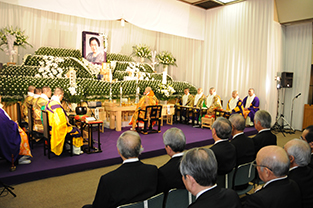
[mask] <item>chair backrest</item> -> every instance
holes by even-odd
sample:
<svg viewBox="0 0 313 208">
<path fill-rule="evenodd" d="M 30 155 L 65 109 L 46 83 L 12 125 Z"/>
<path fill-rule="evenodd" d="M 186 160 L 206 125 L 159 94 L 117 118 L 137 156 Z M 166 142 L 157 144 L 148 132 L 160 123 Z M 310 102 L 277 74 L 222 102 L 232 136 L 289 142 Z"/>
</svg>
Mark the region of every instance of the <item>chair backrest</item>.
<svg viewBox="0 0 313 208">
<path fill-rule="evenodd" d="M 33 109 L 32 111 L 33 106 L 31 105 L 29 105 L 28 108 L 28 123 L 29 131 L 32 132 L 33 130 Z"/>
<path fill-rule="evenodd" d="M 152 106 L 148 106 L 147 105 L 146 110 L 145 118 L 150 118 L 150 120 L 156 120 L 161 118 L 162 110 L 162 105 L 150 105 Z"/>
<path fill-rule="evenodd" d="M 44 130 L 43 134 L 44 132 L 44 136 L 46 139 L 50 139 L 49 125 L 48 112 L 43 110 L 42 109 L 43 124 Z"/>
<path fill-rule="evenodd" d="M 217 178 L 217 184 L 219 187 L 226 188 L 233 188 L 233 180 L 235 172 L 236 172 L 236 168 L 233 168 L 232 171 L 224 175 L 218 175 Z"/>
<path fill-rule="evenodd" d="M 165 194 L 162 193 L 158 194 L 149 198 L 149 199 L 142 201 L 128 204 L 119 206 L 118 208 L 161 208 L 163 204 L 164 195 Z"/>
<path fill-rule="evenodd" d="M 175 208 L 177 207 L 182 208 L 186 208 L 192 203 L 192 199 L 189 199 L 189 192 L 185 189 L 171 189 L 168 193 L 166 200 L 165 207 L 166 208 Z"/>
<path fill-rule="evenodd" d="M 234 177 L 234 185 L 237 186 L 243 185 L 248 183 L 252 181 L 255 177 L 255 171 L 256 171 L 254 166 L 253 165 L 254 162 L 255 161 L 240 165 L 239 165 L 236 171 L 236 173 Z"/>
<path fill-rule="evenodd" d="M 22 121 L 21 114 L 21 107 L 19 102 L 16 103 L 17 116 L 17 120 L 19 125 L 21 125 Z"/>
</svg>

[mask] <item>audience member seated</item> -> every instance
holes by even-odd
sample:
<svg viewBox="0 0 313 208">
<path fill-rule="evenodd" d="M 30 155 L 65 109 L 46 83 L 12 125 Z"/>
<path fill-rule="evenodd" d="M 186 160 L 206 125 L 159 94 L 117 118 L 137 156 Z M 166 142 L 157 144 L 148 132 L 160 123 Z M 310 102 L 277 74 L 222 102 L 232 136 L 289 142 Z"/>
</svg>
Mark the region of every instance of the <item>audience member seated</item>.
<svg viewBox="0 0 313 208">
<path fill-rule="evenodd" d="M 158 101 L 151 88 L 152 87 L 147 87 L 145 90 L 144 95 L 139 101 L 136 107 L 136 109 L 133 115 L 129 124 L 130 125 L 132 125 L 132 130 L 135 130 L 136 126 L 138 122 L 137 120 L 138 118 L 138 111 L 141 110 L 145 110 L 146 106 L 153 105 L 157 105 L 158 103 Z M 140 112 L 139 117 L 144 118 L 144 112 Z"/>
<path fill-rule="evenodd" d="M 268 145 L 277 145 L 277 136 L 272 133 L 270 128 L 271 126 L 271 116 L 268 112 L 264 110 L 260 110 L 255 114 L 254 125 L 255 123 L 255 128 L 258 132 L 258 133 L 253 139 L 254 144 L 255 148 L 255 153 L 257 154 L 258 151 L 262 148 Z"/>
<path fill-rule="evenodd" d="M 243 110 L 244 112 L 243 105 L 243 101 L 239 98 L 237 89 L 232 92 L 232 98 L 228 101 L 226 111 L 224 115 L 224 117 L 228 118 L 230 115 L 234 114 L 238 114 L 243 115 Z"/>
<path fill-rule="evenodd" d="M 255 155 L 254 144 L 252 139 L 247 137 L 244 133 L 245 125 L 245 120 L 243 116 L 239 114 L 233 114 L 229 119 L 232 125 L 232 133 L 233 139 L 232 137 L 231 144 L 235 145 L 236 151 L 236 165 L 238 166 L 246 163 L 251 162 L 255 159 Z"/>
<path fill-rule="evenodd" d="M 6 113 L 2 107 L 1 100 L 1 95 L 0 98 L 0 153 L 1 157 L 5 158 L 8 162 L 11 162 L 15 164 L 27 164 L 31 163 L 31 160 L 29 160 L 29 157 L 32 157 L 31 152 L 29 146 L 28 139 L 26 133 L 18 126 L 16 122 L 12 121 L 8 114 Z"/>
<path fill-rule="evenodd" d="M 61 104 L 62 98 L 63 100 L 64 92 L 62 88 L 56 88 L 52 97 L 45 107 L 45 109 L 48 113 L 49 122 L 50 126 L 51 140 L 51 152 L 55 153 L 56 155 L 60 155 L 63 151 L 63 147 L 65 142 L 65 138 L 68 134 L 72 137 L 73 141 L 73 154 L 78 155 L 82 154 L 81 147 L 83 144 L 83 140 L 80 132 L 77 127 L 73 127 L 69 124 L 69 120 L 67 115 Z"/>
<path fill-rule="evenodd" d="M 186 143 L 186 139 L 184 134 L 182 130 L 175 127 L 167 130 L 163 135 L 163 140 L 165 147 L 167 153 L 171 158 L 166 164 L 159 168 L 158 192 L 158 193 L 163 192 L 167 193 L 171 189 L 175 188 L 180 189 L 185 189 L 179 169 L 180 162 L 183 155 L 183 152 L 185 148 Z"/>
<path fill-rule="evenodd" d="M 123 160 L 123 164 L 117 169 L 102 176 L 100 179 L 95 197 L 92 205 L 85 205 L 84 208 L 98 208 L 102 207 L 111 208 L 115 208 L 121 205 L 144 200 L 156 194 L 158 175 L 158 171 L 157 167 L 153 165 L 143 164 L 138 158 L 139 155 L 142 149 L 140 136 L 137 132 L 131 131 L 126 131 L 120 135 L 117 141 L 117 151 Z"/>
<path fill-rule="evenodd" d="M 33 105 L 34 113 L 34 130 L 39 132 L 43 132 L 42 115 L 41 111 L 44 110 L 45 106 L 48 102 L 50 97 L 51 97 L 51 92 L 52 94 L 50 87 L 46 87 L 46 86 L 42 88 L 42 93 L 39 98 L 35 101 Z"/>
<path fill-rule="evenodd" d="M 28 108 L 31 104 L 32 106 L 32 101 L 34 97 L 34 93 L 35 87 L 33 86 L 29 86 L 28 89 L 28 93 L 22 105 L 22 107 L 23 117 L 24 121 L 28 123 Z"/>
<path fill-rule="evenodd" d="M 245 97 L 243 101 L 243 105 L 244 109 L 243 114 L 246 120 L 246 125 L 249 126 L 253 126 L 254 118 L 255 114 L 259 109 L 259 101 L 258 96 L 257 98 L 255 94 L 253 88 L 250 88 L 248 92 L 248 96 Z"/>
<path fill-rule="evenodd" d="M 200 108 L 204 107 L 203 106 L 204 101 L 205 103 L 205 95 L 203 94 L 203 90 L 202 88 L 198 88 L 197 93 L 195 96 L 193 105 L 194 109 L 193 112 L 194 110 L 194 115 L 195 115 L 193 119 L 195 120 L 193 121 L 199 121 L 200 112 Z M 192 122 L 192 120 L 189 121 Z"/>
<path fill-rule="evenodd" d="M 308 143 L 311 148 L 311 160 L 309 164 L 309 167 L 313 168 L 313 125 L 311 125 L 307 127 L 303 130 L 301 137 L 301 139 L 302 139 Z"/>
<path fill-rule="evenodd" d="M 223 175 L 228 173 L 232 171 L 236 164 L 236 149 L 234 145 L 230 143 L 228 139 L 230 138 L 232 132 L 232 128 L 231 124 L 229 120 L 223 117 L 218 117 L 215 121 L 212 126 L 212 135 L 215 142 L 213 146 L 210 149 L 214 152 L 216 159 L 218 163 L 218 175 Z"/>
<path fill-rule="evenodd" d="M 214 87 L 211 87 L 209 91 L 209 94 L 205 100 L 205 105 L 207 109 L 207 115 L 215 115 L 215 111 L 218 110 L 222 110 L 221 100 L 219 95 L 216 94 L 216 91 Z"/>
<path fill-rule="evenodd" d="M 311 208 L 313 204 L 313 172 L 312 168 L 308 167 L 308 165 L 311 159 L 311 149 L 307 142 L 297 139 L 293 139 L 285 144 L 284 148 L 289 156 L 290 162 L 290 167 L 289 171 L 288 178 L 295 181 L 298 185 L 300 189 L 302 200 L 302 208 Z"/>
<path fill-rule="evenodd" d="M 179 105 L 177 105 L 179 112 L 179 116 L 181 112 L 183 118 L 184 116 L 185 120 L 189 115 L 186 115 L 186 110 L 180 108 L 183 107 L 191 107 L 193 106 L 194 98 L 189 92 L 189 89 L 187 88 L 184 89 L 184 94 L 179 102 Z M 179 117 L 178 118 L 179 120 Z"/>
<path fill-rule="evenodd" d="M 195 202 L 194 202 L 187 207 L 192 208 L 213 207 L 218 208 L 240 208 L 241 206 L 240 200 L 237 194 L 234 190 L 230 189 L 226 189 L 218 187 L 216 183 L 217 177 L 217 161 L 212 150 L 204 148 L 194 148 L 185 153 L 182 159 L 180 166 L 180 171 L 183 176 L 182 178 L 187 190 L 193 194 L 196 198 Z"/>
<path fill-rule="evenodd" d="M 256 164 L 258 173 L 262 181 L 266 182 L 263 187 L 258 187 L 254 194 L 248 195 L 245 204 L 245 208 L 277 208 L 279 207 L 284 208 L 288 207 L 289 208 L 302 207 L 300 191 L 298 186 L 293 180 L 289 180 L 287 176 L 289 169 L 289 159 L 287 154 L 284 149 L 278 146 L 266 146 L 259 151 L 256 158 Z"/>
</svg>

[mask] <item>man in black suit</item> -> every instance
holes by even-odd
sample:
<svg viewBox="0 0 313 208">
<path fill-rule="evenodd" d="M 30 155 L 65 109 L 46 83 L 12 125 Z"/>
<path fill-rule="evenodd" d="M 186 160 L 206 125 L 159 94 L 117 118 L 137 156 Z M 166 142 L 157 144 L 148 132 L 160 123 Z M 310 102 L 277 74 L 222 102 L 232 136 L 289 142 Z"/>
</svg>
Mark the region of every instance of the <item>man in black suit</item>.
<svg viewBox="0 0 313 208">
<path fill-rule="evenodd" d="M 251 138 L 249 138 L 244 134 L 245 124 L 245 120 L 243 116 L 239 114 L 233 114 L 229 119 L 232 125 L 232 133 L 233 139 L 232 137 L 231 144 L 235 145 L 236 151 L 236 165 L 238 166 L 245 163 L 252 162 L 255 158 L 254 144 Z"/>
<path fill-rule="evenodd" d="M 102 176 L 101 177 L 95 197 L 92 205 L 85 205 L 84 208 L 98 208 L 102 207 L 111 208 L 115 208 L 121 205 L 144 200 L 156 194 L 158 175 L 158 170 L 156 166 L 144 164 L 138 159 L 138 157 L 142 149 L 140 136 L 137 132 L 131 131 L 126 131 L 119 136 L 117 143 L 117 149 L 119 154 L 123 160 L 123 164 L 115 170 Z"/>
<path fill-rule="evenodd" d="M 204 148 L 194 148 L 185 153 L 182 159 L 180 166 L 180 171 L 183 176 L 182 178 L 187 190 L 197 197 L 195 201 L 188 208 L 201 208 L 205 207 L 226 208 L 240 208 L 241 206 L 240 200 L 237 194 L 234 190 L 230 189 L 226 189 L 218 187 L 216 183 L 217 175 L 217 163 L 216 159 L 212 150 Z"/>
<path fill-rule="evenodd" d="M 303 130 L 301 137 L 301 139 L 305 140 L 309 145 L 311 148 L 311 160 L 308 166 L 312 168 L 313 168 L 313 125 L 311 125 L 307 127 Z"/>
<path fill-rule="evenodd" d="M 158 192 L 158 193 L 163 192 L 167 193 L 171 189 L 175 188 L 180 189 L 185 189 L 179 169 L 180 162 L 183 155 L 183 152 L 185 148 L 186 143 L 186 139 L 184 134 L 182 130 L 174 127 L 175 128 L 168 129 L 163 135 L 163 140 L 165 147 L 167 153 L 171 158 L 166 164 L 159 168 Z"/>
<path fill-rule="evenodd" d="M 210 149 L 214 152 L 218 165 L 218 175 L 224 175 L 232 171 L 236 164 L 236 151 L 235 146 L 230 143 L 228 139 L 231 135 L 232 129 L 230 121 L 227 119 L 222 117 L 218 117 L 216 121 L 213 123 L 212 128 L 212 135 L 215 142 L 213 146 Z"/>
<path fill-rule="evenodd" d="M 302 207 L 300 191 L 298 186 L 293 180 L 289 180 L 287 176 L 289 169 L 289 159 L 287 154 L 284 149 L 278 146 L 271 145 L 262 148 L 257 154 L 256 161 L 257 170 L 261 180 L 265 182 L 265 184 L 261 189 L 257 189 L 255 193 L 248 196 L 247 197 L 245 205 L 246 208 L 276 208 L 280 207 L 285 208 L 298 208 Z"/>
<path fill-rule="evenodd" d="M 258 151 L 262 148 L 268 145 L 277 145 L 277 139 L 276 135 L 272 134 L 270 127 L 271 127 L 271 120 L 272 122 L 271 116 L 267 111 L 263 110 L 260 110 L 256 112 L 254 119 L 254 123 L 255 127 L 258 132 L 258 133 L 253 139 L 254 144 L 255 148 L 255 153 L 257 154 Z"/>
<path fill-rule="evenodd" d="M 293 139 L 285 144 L 284 148 L 289 156 L 290 162 L 290 167 L 289 171 L 288 178 L 294 180 L 298 185 L 300 189 L 302 200 L 302 204 L 303 208 L 311 208 L 313 204 L 313 168 L 308 167 L 311 157 L 311 149 L 307 142 L 297 139 Z"/>
</svg>

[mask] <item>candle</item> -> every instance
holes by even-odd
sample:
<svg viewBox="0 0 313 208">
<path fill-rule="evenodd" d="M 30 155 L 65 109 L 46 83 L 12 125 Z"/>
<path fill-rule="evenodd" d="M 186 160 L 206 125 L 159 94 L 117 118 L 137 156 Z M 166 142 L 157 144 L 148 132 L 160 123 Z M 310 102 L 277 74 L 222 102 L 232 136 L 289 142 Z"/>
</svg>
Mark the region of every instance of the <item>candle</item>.
<svg viewBox="0 0 313 208">
<path fill-rule="evenodd" d="M 163 80 L 162 78 L 162 84 L 166 84 L 167 79 L 166 81 L 167 75 L 166 71 L 163 71 L 165 72 L 161 72 L 163 73 L 163 78 L 162 76 Z"/>
<path fill-rule="evenodd" d="M 140 90 L 140 89 L 141 88 L 137 87 L 136 93 L 139 94 Z"/>
<path fill-rule="evenodd" d="M 120 88 L 120 94 L 122 94 L 122 85 Z"/>
</svg>

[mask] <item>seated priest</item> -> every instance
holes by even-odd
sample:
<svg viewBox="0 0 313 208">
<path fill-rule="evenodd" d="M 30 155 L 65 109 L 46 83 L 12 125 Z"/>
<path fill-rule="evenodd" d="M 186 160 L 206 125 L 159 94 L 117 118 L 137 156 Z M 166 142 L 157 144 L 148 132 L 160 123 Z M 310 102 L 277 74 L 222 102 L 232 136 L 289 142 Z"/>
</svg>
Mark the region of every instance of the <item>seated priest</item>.
<svg viewBox="0 0 313 208">
<path fill-rule="evenodd" d="M 189 88 L 185 88 L 184 90 L 184 94 L 181 98 L 181 100 L 180 100 L 178 105 L 176 106 L 177 112 L 175 113 L 179 113 L 180 116 L 186 117 L 186 109 L 184 108 L 180 108 L 183 107 L 192 107 L 193 105 L 194 98 L 189 92 Z"/>
<path fill-rule="evenodd" d="M 31 105 L 35 105 L 34 104 L 38 99 L 41 95 L 42 93 L 42 89 L 40 88 L 35 88 L 34 93 L 33 100 L 32 98 Z"/>
<path fill-rule="evenodd" d="M 202 88 L 198 88 L 197 93 L 195 96 L 193 105 L 194 109 L 194 113 L 195 117 L 194 118 L 193 117 L 194 121 L 198 121 L 199 120 L 200 112 L 200 108 L 204 107 L 203 106 L 204 101 L 205 103 L 205 95 L 203 94 L 203 90 Z M 191 120 L 190 121 L 191 123 Z"/>
<path fill-rule="evenodd" d="M 8 114 L 6 113 L 2 107 L 1 100 L 1 95 L 0 98 L 0 156 L 4 158 L 9 162 L 12 162 L 12 166 L 14 167 L 13 163 L 16 164 L 27 164 L 31 163 L 31 160 L 29 160 L 29 157 L 32 157 L 31 152 L 29 146 L 28 139 L 26 133 L 18 126 L 16 122 L 12 121 Z"/>
<path fill-rule="evenodd" d="M 259 101 L 258 96 L 257 98 L 255 94 L 253 88 L 250 88 L 248 92 L 248 96 L 245 97 L 243 101 L 243 105 L 244 109 L 243 114 L 246 120 L 246 125 L 249 126 L 253 126 L 254 118 L 255 113 L 259 110 Z"/>
<path fill-rule="evenodd" d="M 45 87 L 42 88 L 42 93 L 38 99 L 34 101 L 33 105 L 34 113 L 34 130 L 39 132 L 43 132 L 42 117 L 41 109 L 42 110 L 44 110 L 45 105 L 48 103 L 50 96 L 51 98 L 51 92 L 52 94 L 50 87 L 45 86 Z"/>
<path fill-rule="evenodd" d="M 28 89 L 28 93 L 22 105 L 22 109 L 23 117 L 24 121 L 28 123 L 28 108 L 31 104 L 32 106 L 32 101 L 34 97 L 34 93 L 35 87 L 33 86 L 29 86 Z"/>
<path fill-rule="evenodd" d="M 49 122 L 51 137 L 51 151 L 57 155 L 59 155 L 62 153 L 66 135 L 70 135 L 73 140 L 73 154 L 78 155 L 82 154 L 81 147 L 83 144 L 83 140 L 80 133 L 79 129 L 70 125 L 68 117 L 65 111 L 61 105 L 62 100 L 64 95 L 64 91 L 60 88 L 56 88 L 52 97 L 45 107 L 45 109 L 48 113 Z"/>
<path fill-rule="evenodd" d="M 232 92 L 232 98 L 228 101 L 226 111 L 224 115 L 224 117 L 228 118 L 233 114 L 238 114 L 243 115 L 243 101 L 239 98 L 237 89 Z"/>
<path fill-rule="evenodd" d="M 136 126 L 136 125 L 138 122 L 138 114 L 139 110 L 145 110 L 146 106 L 153 105 L 157 105 L 158 103 L 158 101 L 151 88 L 152 87 L 147 87 L 145 90 L 144 95 L 139 101 L 136 107 L 136 109 L 133 115 L 129 124 L 132 125 L 132 129 L 130 130 L 135 130 Z M 140 113 L 139 117 L 144 118 L 144 112 L 140 112 Z"/>
<path fill-rule="evenodd" d="M 216 116 L 215 115 L 215 111 L 218 110 L 222 110 L 221 100 L 219 95 L 216 94 L 216 91 L 214 87 L 211 87 L 209 91 L 209 95 L 207 97 L 205 101 L 204 106 L 206 106 L 207 110 L 207 115 L 213 116 L 212 115 Z"/>
</svg>

